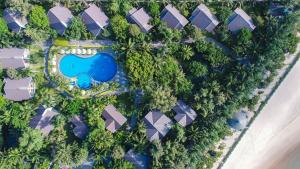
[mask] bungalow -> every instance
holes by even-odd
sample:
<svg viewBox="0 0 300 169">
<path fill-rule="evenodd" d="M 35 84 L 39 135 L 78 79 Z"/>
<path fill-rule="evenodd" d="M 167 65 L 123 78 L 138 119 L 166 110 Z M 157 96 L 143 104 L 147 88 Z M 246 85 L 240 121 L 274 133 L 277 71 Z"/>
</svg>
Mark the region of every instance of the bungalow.
<svg viewBox="0 0 300 169">
<path fill-rule="evenodd" d="M 25 28 L 26 24 L 28 23 L 27 19 L 23 16 L 22 16 L 20 12 L 7 8 L 3 11 L 3 17 L 6 22 L 9 29 L 14 32 L 18 32 L 22 29 Z"/>
<path fill-rule="evenodd" d="M 161 13 L 161 20 L 165 22 L 170 27 L 174 29 L 182 29 L 189 21 L 182 15 L 180 13 L 177 9 L 170 4 L 166 6 Z"/>
<path fill-rule="evenodd" d="M 37 113 L 31 120 L 29 126 L 34 129 L 38 129 L 42 132 L 44 136 L 47 136 L 54 128 L 54 127 L 51 123 L 52 118 L 59 114 L 54 108 L 46 108 L 46 109 L 43 107 L 41 105 L 37 111 Z"/>
<path fill-rule="evenodd" d="M 193 12 L 191 17 L 190 18 L 191 23 L 197 27 L 204 31 L 212 32 L 215 27 L 219 24 L 219 22 L 215 16 L 211 12 L 204 4 L 200 4 Z"/>
<path fill-rule="evenodd" d="M 252 20 L 249 15 L 246 14 L 242 9 L 238 8 L 236 8 L 233 14 L 229 17 L 228 21 L 228 29 L 233 32 L 235 33 L 242 29 L 243 28 L 247 28 L 252 31 L 255 29 L 255 25 L 254 25 Z"/>
<path fill-rule="evenodd" d="M 134 165 L 136 169 L 148 169 L 149 167 L 149 157 L 145 155 L 133 153 L 135 152 L 131 149 L 132 150 L 130 150 L 125 154 L 124 159 L 130 162 Z"/>
<path fill-rule="evenodd" d="M 27 100 L 33 97 L 35 93 L 35 86 L 31 77 L 27 77 L 19 80 L 13 80 L 6 78 L 4 80 L 5 85 L 4 86 L 4 97 L 7 99 L 14 101 L 20 101 Z"/>
<path fill-rule="evenodd" d="M 173 109 L 176 113 L 175 119 L 181 126 L 185 127 L 193 122 L 197 116 L 196 112 L 190 107 L 183 102 L 184 101 L 179 100 L 175 106 L 174 105 Z"/>
<path fill-rule="evenodd" d="M 233 117 L 228 120 L 228 123 L 230 127 L 236 130 L 242 130 L 247 126 L 248 120 L 248 113 L 245 111 L 242 110 L 237 112 L 233 115 Z"/>
<path fill-rule="evenodd" d="M 149 141 L 158 140 L 159 140 L 165 136 L 171 128 L 171 127 L 173 124 L 173 123 L 170 118 L 169 118 L 165 115 L 162 113 L 158 111 L 151 111 L 144 117 L 144 121 L 147 127 L 146 132 L 147 137 Z"/>
<path fill-rule="evenodd" d="M 0 67 L 6 69 L 14 69 L 25 68 L 29 66 L 28 59 L 29 61 L 29 55 L 30 53 L 28 49 L 12 48 L 2 48 L 4 49 L 0 49 Z"/>
<path fill-rule="evenodd" d="M 111 105 L 106 106 L 103 112 L 102 113 L 103 117 L 106 119 L 105 124 L 106 129 L 113 133 L 117 131 L 127 120 L 121 113 L 117 111 L 117 110 L 114 106 L 110 104 Z"/>
<path fill-rule="evenodd" d="M 141 8 L 138 10 L 135 8 L 134 8 L 130 10 L 128 15 L 127 17 L 129 22 L 131 23 L 135 23 L 139 26 L 142 31 L 142 32 L 147 33 L 153 26 L 148 23 L 150 22 L 152 18 L 148 15 L 144 9 L 145 8 Z"/>
<path fill-rule="evenodd" d="M 83 120 L 83 117 L 79 115 L 77 115 L 73 117 L 72 116 L 71 120 L 70 120 L 75 127 L 74 126 L 73 131 L 74 135 L 81 139 L 85 138 L 87 136 L 88 132 L 88 127 Z"/>
<path fill-rule="evenodd" d="M 98 7 L 94 4 L 91 4 L 89 8 L 88 8 L 81 14 L 83 21 L 85 24 L 87 28 L 93 35 L 98 36 L 109 23 L 109 19 L 102 10 L 102 9 Z"/>
<path fill-rule="evenodd" d="M 58 34 L 63 35 L 65 31 L 71 22 L 73 16 L 70 10 L 67 8 L 60 5 L 57 5 L 49 10 L 47 14 L 49 21 L 51 27 L 56 30 Z"/>
</svg>

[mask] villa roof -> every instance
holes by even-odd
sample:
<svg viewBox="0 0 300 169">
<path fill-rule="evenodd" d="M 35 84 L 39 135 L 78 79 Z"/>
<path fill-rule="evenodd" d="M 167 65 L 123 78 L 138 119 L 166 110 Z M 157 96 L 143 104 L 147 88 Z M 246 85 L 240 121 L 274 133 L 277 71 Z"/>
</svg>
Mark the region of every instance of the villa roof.
<svg viewBox="0 0 300 169">
<path fill-rule="evenodd" d="M 51 123 L 52 118 L 59 114 L 54 108 L 49 108 L 45 109 L 44 107 L 40 107 L 37 111 L 37 114 L 31 119 L 30 123 L 30 127 L 35 129 L 39 129 L 43 134 L 43 135 L 47 136 L 54 128 L 54 127 Z"/>
<path fill-rule="evenodd" d="M 12 69 L 25 68 L 27 65 L 24 59 L 24 58 L 28 58 L 29 52 L 29 50 L 28 49 L 12 48 L 2 48 L 4 49 L 0 49 L 0 66 L 5 69 L 10 68 Z"/>
<path fill-rule="evenodd" d="M 70 121 L 75 125 L 74 129 L 73 130 L 74 135 L 81 139 L 85 138 L 88 133 L 88 127 L 83 120 L 83 117 L 79 115 L 75 115 L 77 116 L 72 117 Z"/>
<path fill-rule="evenodd" d="M 144 8 L 140 8 L 138 11 L 136 8 L 134 8 L 130 10 L 128 16 L 129 20 L 135 23 L 140 27 L 142 31 L 146 33 L 147 32 L 153 27 L 153 26 L 149 24 L 150 20 L 152 19 L 147 13 Z"/>
<path fill-rule="evenodd" d="M 240 130 L 244 129 L 247 125 L 248 119 L 248 113 L 245 111 L 241 110 L 241 111 L 236 112 L 231 119 L 228 120 L 228 122 L 229 126 L 233 128 L 233 129 Z"/>
<path fill-rule="evenodd" d="M 4 79 L 5 84 L 4 89 L 5 94 L 4 97 L 10 100 L 16 101 L 20 101 L 27 100 L 33 97 L 34 93 L 34 90 L 33 81 L 31 77 L 27 77 L 19 80 L 15 80 L 7 79 L 9 78 Z"/>
<path fill-rule="evenodd" d="M 161 14 L 161 20 L 167 23 L 168 26 L 175 29 L 182 29 L 189 21 L 182 15 L 180 13 L 177 9 L 170 4 L 163 9 L 163 10 Z"/>
<path fill-rule="evenodd" d="M 236 32 L 243 28 L 247 28 L 252 31 L 255 29 L 255 25 L 254 25 L 252 20 L 250 16 L 245 13 L 246 12 L 239 8 L 236 8 L 234 12 L 229 18 L 229 20 L 228 29 L 233 32 Z"/>
<path fill-rule="evenodd" d="M 136 169 L 147 169 L 149 168 L 148 163 L 149 163 L 148 158 L 147 156 L 140 154 L 136 154 L 132 149 L 130 150 L 125 154 L 124 159 L 130 162 L 135 165 Z"/>
<path fill-rule="evenodd" d="M 57 5 L 49 10 L 47 15 L 50 23 L 50 26 L 57 31 L 57 33 L 61 35 L 64 34 L 64 33 L 66 29 L 69 25 L 70 24 L 73 17 L 73 16 L 70 10 L 67 8 L 60 5 Z"/>
<path fill-rule="evenodd" d="M 173 109 L 176 113 L 175 119 L 178 123 L 184 127 L 190 124 L 194 121 L 197 116 L 196 112 L 190 107 L 183 102 L 184 101 L 179 100 L 175 106 L 174 105 Z"/>
<path fill-rule="evenodd" d="M 173 124 L 173 122 L 167 116 L 162 113 L 158 111 L 151 111 L 145 116 L 144 120 L 147 127 L 146 132 L 147 137 L 149 141 L 158 140 L 164 137 L 168 132 Z"/>
<path fill-rule="evenodd" d="M 193 12 L 191 17 L 190 19 L 192 24 L 196 26 L 202 30 L 205 30 L 209 32 L 212 32 L 215 27 L 219 24 L 219 22 L 215 16 L 211 12 L 204 4 L 200 4 Z"/>
<path fill-rule="evenodd" d="M 83 12 L 81 16 L 82 16 L 83 21 L 86 25 L 87 29 L 96 36 L 100 33 L 101 33 L 104 28 L 104 27 L 108 26 L 109 22 L 109 19 L 102 10 L 102 9 L 95 5 L 96 4 L 91 4 L 89 8 L 88 8 Z"/>
<path fill-rule="evenodd" d="M 110 104 L 111 105 L 106 106 L 103 112 L 102 113 L 103 117 L 106 119 L 105 124 L 106 129 L 112 132 L 113 133 L 119 129 L 127 120 L 121 113 L 117 111 L 117 110 L 114 106 Z"/>
<path fill-rule="evenodd" d="M 3 17 L 7 24 L 9 29 L 14 32 L 19 32 L 22 28 L 26 28 L 25 27 L 28 22 L 27 19 L 23 16 L 22 16 L 20 12 L 7 8 L 3 11 Z"/>
</svg>

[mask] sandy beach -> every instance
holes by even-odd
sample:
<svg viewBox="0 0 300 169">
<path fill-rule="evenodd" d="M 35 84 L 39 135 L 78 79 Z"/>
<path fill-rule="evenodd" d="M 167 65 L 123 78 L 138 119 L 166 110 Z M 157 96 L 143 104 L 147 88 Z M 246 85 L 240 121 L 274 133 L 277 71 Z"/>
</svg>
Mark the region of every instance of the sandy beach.
<svg viewBox="0 0 300 169">
<path fill-rule="evenodd" d="M 223 166 L 222 169 L 293 169 L 300 168 L 300 164 L 296 164 L 300 159 L 300 83 L 300 63 L 299 60 L 284 80 L 262 111 L 255 120 Z"/>
</svg>

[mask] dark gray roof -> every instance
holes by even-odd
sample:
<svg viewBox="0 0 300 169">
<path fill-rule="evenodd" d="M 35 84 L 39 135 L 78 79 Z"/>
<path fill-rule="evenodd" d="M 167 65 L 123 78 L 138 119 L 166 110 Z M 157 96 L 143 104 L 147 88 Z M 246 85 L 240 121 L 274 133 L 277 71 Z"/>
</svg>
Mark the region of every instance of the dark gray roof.
<svg viewBox="0 0 300 169">
<path fill-rule="evenodd" d="M 158 140 L 164 137 L 172 127 L 173 123 L 167 116 L 162 113 L 158 111 L 151 111 L 145 116 L 144 120 L 147 127 L 146 134 L 149 141 Z"/>
<path fill-rule="evenodd" d="M 168 26 L 175 29 L 182 29 L 188 22 L 188 20 L 182 15 L 180 13 L 177 9 L 170 4 L 164 8 L 164 9 L 161 14 L 161 20 L 167 23 Z"/>
<path fill-rule="evenodd" d="M 6 8 L 3 12 L 3 17 L 7 24 L 9 29 L 14 32 L 19 32 L 22 28 L 26 28 L 25 27 L 28 22 L 26 18 L 22 16 L 20 12 L 11 10 L 12 9 Z"/>
<path fill-rule="evenodd" d="M 190 107 L 183 102 L 184 101 L 179 100 L 175 106 L 174 105 L 173 109 L 176 113 L 175 119 L 178 123 L 184 127 L 190 124 L 194 121 L 197 116 L 196 112 Z"/>
<path fill-rule="evenodd" d="M 148 169 L 149 167 L 149 160 L 148 156 L 142 155 L 143 154 L 138 154 L 134 153 L 134 152 L 132 149 L 130 150 L 125 154 L 124 159 L 134 164 L 136 168 L 137 169 Z"/>
<path fill-rule="evenodd" d="M 57 5 L 49 10 L 47 15 L 49 20 L 50 26 L 57 31 L 57 33 L 61 35 L 64 34 L 64 33 L 66 29 L 69 25 L 70 24 L 73 17 L 73 16 L 70 10 L 67 8 L 60 5 Z"/>
<path fill-rule="evenodd" d="M 194 11 L 192 14 L 192 15 L 190 18 L 192 24 L 196 26 L 202 30 L 205 30 L 209 32 L 212 32 L 215 27 L 219 24 L 219 21 L 217 19 L 204 4 L 200 4 Z"/>
<path fill-rule="evenodd" d="M 29 58 L 29 51 L 28 49 L 12 48 L 2 48 L 4 49 L 0 49 L 0 66 L 5 69 L 11 68 L 12 69 L 24 68 L 28 66 L 28 63 L 26 62 Z"/>
<path fill-rule="evenodd" d="M 246 14 L 242 9 L 238 8 L 236 8 L 234 12 L 229 18 L 229 20 L 228 29 L 233 32 L 238 32 L 239 30 L 243 28 L 247 28 L 252 31 L 255 29 L 255 25 L 254 25 L 252 20 L 249 15 Z"/>
<path fill-rule="evenodd" d="M 228 120 L 228 123 L 230 127 L 237 130 L 241 130 L 245 128 L 247 126 L 248 118 L 248 113 L 245 111 L 241 110 L 241 111 L 235 113 L 232 118 Z"/>
<path fill-rule="evenodd" d="M 102 116 L 106 119 L 105 124 L 106 129 L 112 132 L 113 133 L 119 129 L 127 120 L 121 113 L 117 111 L 117 110 L 114 106 L 110 104 L 111 105 L 106 106 L 103 112 L 102 111 Z"/>
<path fill-rule="evenodd" d="M 135 8 L 134 8 L 130 10 L 128 15 L 129 21 L 136 23 L 141 29 L 145 33 L 149 31 L 153 26 L 148 23 L 152 20 L 150 19 L 152 19 L 147 13 L 144 9 L 145 8 L 141 8 L 138 10 Z"/>
<path fill-rule="evenodd" d="M 81 16 L 82 16 L 83 21 L 86 25 L 87 29 L 96 36 L 100 34 L 106 26 L 108 26 L 109 22 L 109 19 L 102 10 L 102 9 L 98 7 L 94 4 L 91 4 L 89 8 L 88 8 L 83 12 Z"/>
<path fill-rule="evenodd" d="M 39 129 L 44 135 L 48 135 L 54 128 L 55 127 L 51 124 L 51 120 L 59 113 L 54 109 L 52 108 L 48 108 L 46 109 L 42 107 L 41 107 L 37 110 L 37 114 L 31 119 L 30 123 L 30 127 L 35 129 Z"/>
<path fill-rule="evenodd" d="M 74 135 L 81 139 L 85 138 L 88 133 L 88 127 L 83 120 L 83 117 L 79 115 L 75 115 L 77 116 L 72 117 L 70 121 L 75 125 L 74 129 L 73 130 Z"/>
<path fill-rule="evenodd" d="M 35 92 L 34 85 L 33 81 L 31 77 L 27 77 L 19 80 L 15 80 L 7 79 L 9 78 L 4 79 L 5 84 L 4 86 L 4 90 L 5 94 L 4 97 L 10 100 L 16 101 L 20 101 L 27 100 L 33 97 Z"/>
</svg>

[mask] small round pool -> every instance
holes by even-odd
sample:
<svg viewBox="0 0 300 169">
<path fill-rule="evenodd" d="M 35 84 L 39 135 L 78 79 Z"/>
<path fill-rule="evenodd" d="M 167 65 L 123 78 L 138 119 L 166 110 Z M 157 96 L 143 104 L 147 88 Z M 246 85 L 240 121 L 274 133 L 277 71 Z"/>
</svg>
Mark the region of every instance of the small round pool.
<svg viewBox="0 0 300 169">
<path fill-rule="evenodd" d="M 73 54 L 69 54 L 64 56 L 60 61 L 59 66 L 60 72 L 65 76 L 71 78 L 77 78 L 77 86 L 83 89 L 89 89 L 92 85 L 92 80 L 99 82 L 105 82 L 109 81 L 116 75 L 117 71 L 117 65 L 113 57 L 105 53 L 97 53 L 96 55 L 89 57 L 85 58 L 77 56 Z"/>
<path fill-rule="evenodd" d="M 81 74 L 77 76 L 77 86 L 82 89 L 89 89 L 91 86 L 92 80 L 91 82 L 91 77 L 89 75 L 85 74 Z"/>
</svg>

